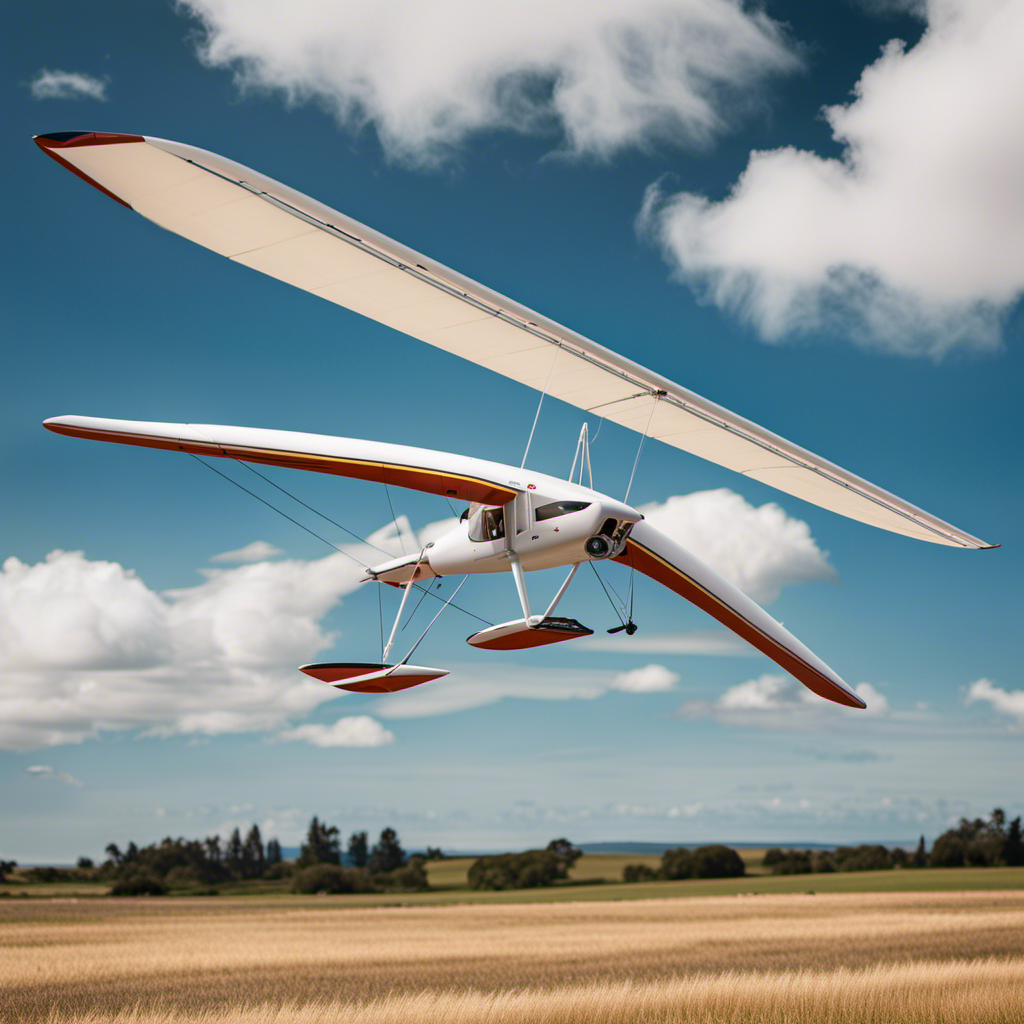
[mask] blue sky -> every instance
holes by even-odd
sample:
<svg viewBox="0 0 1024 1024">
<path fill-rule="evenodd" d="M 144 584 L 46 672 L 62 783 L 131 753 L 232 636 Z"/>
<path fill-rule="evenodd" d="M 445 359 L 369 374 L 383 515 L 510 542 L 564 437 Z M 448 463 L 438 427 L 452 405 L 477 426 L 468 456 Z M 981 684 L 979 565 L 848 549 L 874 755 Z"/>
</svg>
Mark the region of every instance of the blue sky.
<svg viewBox="0 0 1024 1024">
<path fill-rule="evenodd" d="M 1019 51 L 1024 24 L 1013 3 L 766 4 L 762 13 L 721 2 L 703 22 L 690 2 L 574 5 L 482 4 L 472 19 L 439 2 L 278 6 L 200 0 L 179 4 L 61 3 L 5 11 L 5 134 L 8 140 L 2 462 L 0 853 L 30 862 L 98 855 L 107 842 L 210 833 L 253 821 L 292 845 L 314 812 L 348 831 L 394 825 L 409 846 L 517 848 L 553 838 L 830 842 L 934 836 L 960 814 L 1019 811 L 1024 690 L 1020 637 L 1023 270 Z M 536 410 L 536 393 L 171 236 L 80 183 L 36 150 L 31 134 L 80 129 L 150 134 L 201 146 L 257 168 L 1003 547 L 976 553 L 917 542 L 854 523 L 666 446 L 646 445 L 630 500 L 666 515 L 678 537 L 765 602 L 771 613 L 870 699 L 867 714 L 804 699 L 771 662 L 730 646 L 711 620 L 655 584 L 637 583 L 636 637 L 489 657 L 463 644 L 474 622 L 449 609 L 416 655 L 451 677 L 387 699 L 321 690 L 294 669 L 308 660 L 372 660 L 379 655 L 378 601 L 328 548 L 183 456 L 54 437 L 38 424 L 61 413 L 290 428 L 407 443 L 518 463 Z M 273 479 L 363 536 L 391 526 L 387 496 L 368 484 L 278 471 Z M 567 472 L 582 414 L 555 401 L 544 403 L 529 464 L 560 476 Z M 596 487 L 622 495 L 639 438 L 605 423 L 593 450 Z M 471 579 L 458 600 L 495 622 L 517 614 L 511 579 Z M 602 633 L 617 621 L 591 574 L 582 574 L 562 609 Z M 451 514 L 443 499 L 393 490 L 396 509 L 418 530 Z M 647 72 L 625 82 L 608 41 L 629 38 Z M 262 542 L 251 561 L 211 558 Z M 263 488 L 313 529 L 330 528 Z M 537 594 L 559 584 L 539 573 Z"/>
</svg>

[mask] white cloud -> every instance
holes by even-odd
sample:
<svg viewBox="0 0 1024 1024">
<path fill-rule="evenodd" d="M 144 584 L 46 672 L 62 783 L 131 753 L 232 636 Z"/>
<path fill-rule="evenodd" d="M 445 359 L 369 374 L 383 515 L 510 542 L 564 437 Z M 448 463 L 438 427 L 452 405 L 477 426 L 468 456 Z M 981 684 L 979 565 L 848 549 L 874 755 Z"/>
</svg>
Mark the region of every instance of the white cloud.
<svg viewBox="0 0 1024 1024">
<path fill-rule="evenodd" d="M 593 700 L 615 689 L 635 693 L 658 692 L 670 689 L 680 677 L 663 666 L 655 665 L 619 673 L 595 669 L 565 669 L 500 663 L 488 665 L 469 664 L 455 667 L 447 677 L 415 688 L 383 696 L 373 703 L 373 711 L 385 719 L 414 718 L 453 713 L 489 705 L 507 698 L 538 700 Z"/>
<path fill-rule="evenodd" d="M 51 99 L 64 100 L 90 99 L 105 102 L 107 84 L 105 80 L 84 73 L 45 69 L 41 69 L 29 84 L 32 98 L 39 100 Z"/>
<path fill-rule="evenodd" d="M 1024 690 L 1009 691 L 997 686 L 985 677 L 971 683 L 965 701 L 968 705 L 975 702 L 988 702 L 995 711 L 1015 718 L 1020 725 L 1024 726 Z"/>
<path fill-rule="evenodd" d="M 700 145 L 727 126 L 734 112 L 750 105 L 766 75 L 794 70 L 799 65 L 774 22 L 759 10 L 746 10 L 739 0 L 600 0 L 519 0 L 511 4 L 498 0 L 377 0 L 373 3 L 325 3 L 321 0 L 181 0 L 179 6 L 202 21 L 201 59 L 209 66 L 232 68 L 241 87 L 277 90 L 291 102 L 318 101 L 345 126 L 374 125 L 385 149 L 393 156 L 416 162 L 435 162 L 471 133 L 490 129 L 532 132 L 560 130 L 568 152 L 605 157 L 622 148 L 660 141 Z"/>
<path fill-rule="evenodd" d="M 802 730 L 821 725 L 826 718 L 851 713 L 847 709 L 819 697 L 788 676 L 766 674 L 730 688 L 714 701 L 688 701 L 681 706 L 679 714 L 689 719 L 711 718 L 724 724 L 786 730 Z M 861 716 L 883 717 L 889 714 L 889 705 L 885 696 L 869 683 L 861 683 L 854 689 L 867 705 L 867 709 L 854 712 Z"/>
<path fill-rule="evenodd" d="M 614 637 L 598 636 L 579 641 L 575 648 L 630 655 L 660 654 L 717 656 L 753 656 L 758 653 L 742 639 L 725 630 L 707 630 L 665 635 L 647 635 L 640 632 L 633 637 L 624 637 L 620 634 Z"/>
<path fill-rule="evenodd" d="M 278 738 L 287 741 L 303 741 L 318 747 L 375 747 L 393 743 L 395 738 L 393 733 L 383 728 L 379 722 L 367 715 L 342 717 L 330 726 L 312 723 L 306 724 L 280 733 Z"/>
<path fill-rule="evenodd" d="M 692 552 L 759 603 L 769 603 L 778 597 L 781 587 L 787 584 L 836 579 L 836 575 L 825 553 L 818 548 L 805 522 L 788 516 L 777 504 L 769 503 L 756 508 L 728 488 L 669 498 L 666 502 L 649 504 L 640 508 L 649 522 Z"/>
<path fill-rule="evenodd" d="M 81 781 L 68 773 L 55 771 L 52 766 L 44 765 L 33 765 L 25 768 L 25 772 L 32 777 L 57 781 L 76 787 L 80 788 L 84 785 Z"/>
<path fill-rule="evenodd" d="M 88 560 L 81 552 L 54 551 L 35 566 L 8 557 L 0 573 L 0 670 L 6 682 L 0 696 L 0 748 L 16 750 L 85 740 L 107 730 L 142 728 L 152 735 L 188 734 L 207 735 L 279 729 L 289 719 L 339 695 L 335 689 L 301 675 L 295 668 L 332 644 L 334 638 L 320 624 L 324 616 L 346 594 L 354 590 L 363 574 L 360 566 L 341 552 L 316 561 L 285 560 L 203 570 L 201 584 L 158 594 L 118 563 Z M 393 524 L 368 538 L 373 545 L 398 554 L 397 533 Z M 363 563 L 382 558 L 368 546 L 354 545 L 345 549 Z M 416 543 L 405 519 L 397 525 Z"/>
<path fill-rule="evenodd" d="M 724 201 L 714 202 L 690 193 L 667 195 L 659 184 L 649 189 L 639 223 L 657 238 L 682 277 L 718 305 L 740 314 L 772 342 L 790 333 L 827 329 L 848 332 L 859 342 L 893 353 L 939 357 L 953 349 L 992 350 L 999 347 L 1002 318 L 1024 291 L 1024 128 L 1020 113 L 1024 106 L 1024 5 L 1017 0 L 929 0 L 925 35 L 911 50 L 894 40 L 863 73 L 851 102 L 824 110 L 843 157 L 831 160 L 791 147 L 752 153 L 747 168 Z"/>
<path fill-rule="evenodd" d="M 616 674 L 610 686 L 614 689 L 635 693 L 662 692 L 673 689 L 680 678 L 678 674 L 661 665 L 651 664 L 647 666 Z"/>
<path fill-rule="evenodd" d="M 267 560 L 283 553 L 280 549 L 264 541 L 260 540 L 251 543 L 241 548 L 217 554 L 211 557 L 210 561 L 218 563 L 246 563 Z"/>
</svg>

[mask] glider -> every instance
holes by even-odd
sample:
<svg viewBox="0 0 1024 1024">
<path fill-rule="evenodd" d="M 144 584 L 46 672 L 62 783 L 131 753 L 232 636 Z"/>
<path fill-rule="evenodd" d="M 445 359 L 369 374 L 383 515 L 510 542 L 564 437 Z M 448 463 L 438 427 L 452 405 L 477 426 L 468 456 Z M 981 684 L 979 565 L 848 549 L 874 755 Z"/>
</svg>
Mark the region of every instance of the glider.
<svg viewBox="0 0 1024 1024">
<path fill-rule="evenodd" d="M 148 136 L 93 132 L 64 132 L 37 136 L 35 142 L 47 155 L 110 197 L 159 225 L 227 257 L 578 407 L 855 520 L 932 543 L 975 549 L 992 546 L 861 478 L 308 197 L 233 161 L 198 148 Z M 242 427 L 153 423 L 64 416 L 45 421 L 46 427 L 59 433 L 374 480 L 467 501 L 470 505 L 458 527 L 417 553 L 368 568 L 368 578 L 404 588 L 401 606 L 380 664 L 349 663 L 303 666 L 304 672 L 343 688 L 379 692 L 416 685 L 447 673 L 408 664 L 410 654 L 396 665 L 386 663 L 409 593 L 423 578 L 510 570 L 514 578 L 523 617 L 479 631 L 468 639 L 476 647 L 500 650 L 524 648 L 590 635 L 586 626 L 552 615 L 581 563 L 606 559 L 628 564 L 702 608 L 822 697 L 860 709 L 866 705 L 844 681 L 761 608 L 705 564 L 644 521 L 637 509 L 583 485 L 583 465 L 588 456 L 585 425 L 578 444 L 579 480 L 561 480 L 521 468 L 436 451 L 380 442 Z M 569 576 L 541 616 L 531 611 L 524 573 L 558 566 L 570 567 Z"/>
</svg>

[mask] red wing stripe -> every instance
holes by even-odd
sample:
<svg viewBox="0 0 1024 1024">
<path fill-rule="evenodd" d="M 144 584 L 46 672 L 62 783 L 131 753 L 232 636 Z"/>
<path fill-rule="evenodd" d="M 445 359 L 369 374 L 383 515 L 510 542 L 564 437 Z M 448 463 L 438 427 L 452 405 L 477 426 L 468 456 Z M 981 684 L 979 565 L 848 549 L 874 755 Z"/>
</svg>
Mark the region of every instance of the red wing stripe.
<svg viewBox="0 0 1024 1024">
<path fill-rule="evenodd" d="M 615 560 L 627 564 L 632 563 L 636 569 L 677 593 L 706 612 L 774 661 L 815 693 L 829 700 L 860 709 L 862 704 L 854 703 L 850 696 L 815 669 L 772 638 L 677 567 L 669 563 L 633 538 L 628 541 L 629 551 L 618 556 Z"/>
<path fill-rule="evenodd" d="M 140 434 L 132 434 L 62 423 L 46 423 L 47 429 L 66 435 L 162 449 L 183 451 L 198 455 L 232 458 L 263 464 L 300 469 L 395 485 L 430 493 L 492 505 L 504 504 L 513 499 L 517 492 L 481 479 L 429 468 L 304 453 L 221 445 L 214 442 Z"/>
</svg>

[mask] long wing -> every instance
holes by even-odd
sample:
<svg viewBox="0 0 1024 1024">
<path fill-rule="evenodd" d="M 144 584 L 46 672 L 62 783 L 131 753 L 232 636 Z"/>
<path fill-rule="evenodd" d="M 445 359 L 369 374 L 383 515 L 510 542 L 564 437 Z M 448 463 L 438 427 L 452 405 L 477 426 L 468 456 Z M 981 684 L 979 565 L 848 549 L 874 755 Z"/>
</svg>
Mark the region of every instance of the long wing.
<svg viewBox="0 0 1024 1024">
<path fill-rule="evenodd" d="M 980 549 L 990 545 L 794 444 L 278 182 L 234 162 L 198 148 L 147 136 L 67 131 L 35 137 L 44 152 L 100 190 L 163 227 L 230 258 L 558 398 L 840 514 L 900 534 L 945 545 Z"/>
<path fill-rule="evenodd" d="M 866 708 L 865 703 L 840 677 L 749 597 L 692 554 L 643 520 L 633 527 L 625 550 L 616 560 L 629 565 L 679 594 L 708 613 L 774 661 L 816 694 L 834 702 L 855 708 Z"/>
<path fill-rule="evenodd" d="M 470 457 L 395 444 L 290 431 L 231 426 L 134 421 L 77 416 L 61 416 L 45 420 L 43 426 L 54 432 L 78 437 L 187 452 L 198 455 L 231 458 L 256 463 L 294 468 L 380 482 L 472 502 L 501 505 L 513 499 L 522 488 L 514 480 L 515 468 Z"/>
</svg>

